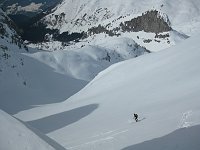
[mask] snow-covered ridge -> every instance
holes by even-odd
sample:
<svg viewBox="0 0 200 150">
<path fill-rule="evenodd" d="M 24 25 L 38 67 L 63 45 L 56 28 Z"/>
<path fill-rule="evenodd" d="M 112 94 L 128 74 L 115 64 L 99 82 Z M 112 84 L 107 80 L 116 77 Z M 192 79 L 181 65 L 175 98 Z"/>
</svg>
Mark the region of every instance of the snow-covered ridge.
<svg viewBox="0 0 200 150">
<path fill-rule="evenodd" d="M 164 1 L 166 0 L 155 0 L 151 1 L 147 0 L 142 1 L 142 2 L 138 0 L 112 1 L 109 2 L 105 0 L 88 0 L 84 1 L 78 0 L 70 1 L 72 0 L 65 0 L 54 9 L 55 11 L 44 18 L 49 28 L 58 28 L 62 32 L 66 31 L 75 32 L 85 31 L 89 28 L 99 24 L 109 24 L 107 23 L 116 24 L 112 22 L 118 22 L 127 21 L 136 17 L 149 10 L 157 10 L 163 14 L 162 17 L 166 19 L 168 15 L 169 21 L 170 21 L 172 26 L 175 30 L 185 32 L 177 27 L 181 25 L 184 26 L 185 23 L 190 22 L 190 23 L 195 22 L 199 22 L 200 2 L 195 0 L 179 0 L 175 2 L 172 0 Z M 61 16 L 57 23 L 56 19 L 56 15 L 57 17 Z"/>
<path fill-rule="evenodd" d="M 92 0 L 82 1 L 78 0 L 70 1 L 65 0 L 55 8 L 54 8 L 52 12 L 41 20 L 48 28 L 53 29 L 58 29 L 60 33 L 80 33 L 84 32 L 84 38 L 86 37 L 85 41 L 90 42 L 87 38 L 95 39 L 98 34 L 105 34 L 105 36 L 113 36 L 128 37 L 133 39 L 139 44 L 147 49 L 151 51 L 157 51 L 168 48 L 173 45 L 177 44 L 177 42 L 185 39 L 194 33 L 199 30 L 200 22 L 200 6 L 200 2 L 193 0 L 190 1 L 186 0 L 179 0 L 175 2 L 172 0 L 167 1 L 161 0 L 156 0 L 150 1 L 146 0 L 142 1 L 136 0 L 114 1 L 108 2 L 104 0 Z M 157 33 L 164 34 L 164 32 L 170 36 L 163 38 L 155 35 L 153 36 L 151 35 Z"/>
</svg>

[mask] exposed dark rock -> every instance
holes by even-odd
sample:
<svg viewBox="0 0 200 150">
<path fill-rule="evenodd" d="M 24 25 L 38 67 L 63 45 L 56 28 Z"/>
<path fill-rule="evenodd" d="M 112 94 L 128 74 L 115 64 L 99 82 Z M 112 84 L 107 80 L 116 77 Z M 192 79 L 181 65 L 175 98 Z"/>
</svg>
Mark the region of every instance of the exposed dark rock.
<svg viewBox="0 0 200 150">
<path fill-rule="evenodd" d="M 11 57 L 9 53 L 8 47 L 3 45 L 0 45 L 1 53 L 1 57 L 5 59 L 6 60 L 7 58 L 8 60 L 10 56 Z"/>
<path fill-rule="evenodd" d="M 141 31 L 157 33 L 164 32 L 172 30 L 170 26 L 168 25 L 170 24 L 168 19 L 167 18 L 167 22 L 162 18 L 157 10 L 151 10 L 153 11 L 148 11 L 140 16 L 129 21 L 125 21 L 125 22 L 120 24 L 122 31 L 135 32 Z"/>
<path fill-rule="evenodd" d="M 106 55 L 107 56 L 101 59 L 104 60 L 111 62 L 109 61 L 111 61 L 111 57 L 108 52 Z"/>
<path fill-rule="evenodd" d="M 6 34 L 6 30 L 4 29 L 3 24 L 0 23 L 0 35 L 3 36 Z"/>
<path fill-rule="evenodd" d="M 153 40 L 149 39 L 146 39 L 142 41 L 145 43 L 149 43 Z"/>
<path fill-rule="evenodd" d="M 169 33 L 165 34 L 161 35 L 163 34 L 157 34 L 156 33 L 155 38 L 163 38 L 163 39 L 167 37 L 169 37 Z"/>
<path fill-rule="evenodd" d="M 119 36 L 120 34 L 116 32 L 120 30 L 120 28 L 119 27 L 112 29 L 114 30 L 109 30 L 105 27 L 101 25 L 96 26 L 98 27 L 93 27 L 89 29 L 88 30 L 88 35 L 92 35 L 96 34 L 105 33 L 109 35 L 110 36 Z"/>
<path fill-rule="evenodd" d="M 156 40 L 153 41 L 160 43 L 162 41 L 158 40 L 154 39 Z"/>
<path fill-rule="evenodd" d="M 48 22 L 50 25 L 55 26 L 59 25 L 63 22 L 64 22 L 65 17 L 65 13 L 62 12 L 62 13 L 58 15 L 57 15 L 50 16 L 55 18 L 51 20 L 53 21 Z"/>
<path fill-rule="evenodd" d="M 109 29 L 109 28 L 111 25 L 111 23 L 107 24 L 108 25 L 103 26 L 99 24 L 97 27 L 93 27 L 89 29 L 88 28 L 88 33 L 89 37 L 91 35 L 103 33 L 107 34 L 110 36 L 119 36 L 120 34 L 119 32 L 120 30 L 124 32 L 136 32 L 141 31 L 157 33 L 155 38 L 164 38 L 170 35 L 166 34 L 167 35 L 159 35 L 158 33 L 172 30 L 171 26 L 170 28 L 170 23 L 167 17 L 167 21 L 165 21 L 161 16 L 158 11 L 154 10 L 150 11 L 148 11 L 140 16 L 129 21 L 125 21 L 125 22 L 120 24 L 119 27 L 117 27 L 113 29 Z M 147 40 L 143 41 L 147 43 L 152 42 L 148 40 Z M 122 16 L 118 17 L 121 18 L 122 18 Z M 138 37 L 137 37 L 138 39 L 140 38 Z"/>
</svg>

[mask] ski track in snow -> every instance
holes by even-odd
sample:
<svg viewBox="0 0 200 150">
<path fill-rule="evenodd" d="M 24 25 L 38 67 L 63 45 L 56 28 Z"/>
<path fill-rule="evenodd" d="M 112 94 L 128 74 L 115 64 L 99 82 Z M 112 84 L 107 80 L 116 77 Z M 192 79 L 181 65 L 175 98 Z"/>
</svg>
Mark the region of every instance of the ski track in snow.
<svg viewBox="0 0 200 150">
<path fill-rule="evenodd" d="M 70 143 L 82 143 L 74 146 L 68 147 L 70 142 L 68 141 L 66 145 L 63 146 L 70 150 L 83 149 L 88 149 L 89 146 L 91 149 L 95 149 L 96 146 L 94 145 L 104 145 L 108 144 L 110 145 L 110 149 L 112 149 L 114 150 L 114 146 L 113 142 L 117 136 L 122 134 L 128 132 L 133 129 L 134 126 L 131 124 L 136 123 L 134 119 L 128 119 L 128 121 L 126 125 L 128 125 L 127 127 L 119 128 L 114 130 L 110 130 L 105 132 L 100 133 L 90 137 L 84 137 L 83 139 L 73 140 L 74 141 Z M 147 118 L 144 118 L 146 117 L 139 119 L 139 121 L 138 123 Z"/>
<path fill-rule="evenodd" d="M 98 145 L 103 145 L 107 143 L 108 144 L 107 142 L 109 142 L 110 145 L 112 145 L 113 142 L 111 141 L 114 141 L 116 136 L 117 136 L 124 133 L 128 132 L 132 126 L 130 127 L 122 128 L 114 130 L 106 131 L 108 132 L 103 132 L 93 136 L 89 137 L 85 137 L 84 139 L 80 139 L 74 142 L 80 142 L 81 144 L 75 146 L 69 147 L 66 146 L 70 144 L 68 142 L 67 145 L 64 146 L 68 148 L 66 149 L 71 149 L 71 150 L 83 148 L 83 147 L 87 146 L 88 149 L 88 145 L 90 147 L 95 147 L 93 146 L 100 144 Z M 82 140 L 86 141 L 88 142 L 81 142 Z M 113 150 L 113 146 L 110 147 L 112 147 Z"/>
<path fill-rule="evenodd" d="M 122 134 L 128 132 L 133 129 L 134 125 L 132 124 L 135 123 L 136 124 L 135 120 L 131 119 L 128 119 L 127 124 L 128 126 L 121 128 L 113 130 L 111 130 L 94 135 L 89 137 L 85 137 L 81 139 L 71 141 L 71 144 L 75 146 L 68 147 L 70 142 L 69 141 L 65 142 L 68 144 L 64 145 L 67 149 L 71 150 L 75 150 L 84 149 L 88 150 L 88 148 L 90 149 L 94 149 L 100 146 L 104 147 L 104 146 L 108 147 L 109 145 L 110 149 L 110 150 L 114 150 L 114 141 L 117 140 L 117 136 Z M 188 121 L 192 115 L 192 110 L 185 111 L 182 115 L 178 128 L 187 128 L 191 126 L 192 126 L 192 122 L 190 122 Z M 146 119 L 145 117 L 143 118 L 141 118 L 138 123 Z M 75 143 L 81 143 L 77 145 L 72 144 Z"/>
</svg>

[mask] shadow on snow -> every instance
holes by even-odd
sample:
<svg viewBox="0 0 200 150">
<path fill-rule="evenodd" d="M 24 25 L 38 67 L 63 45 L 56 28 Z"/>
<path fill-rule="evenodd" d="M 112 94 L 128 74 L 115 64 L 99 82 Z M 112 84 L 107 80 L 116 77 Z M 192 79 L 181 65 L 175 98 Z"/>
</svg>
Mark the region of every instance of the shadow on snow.
<svg viewBox="0 0 200 150">
<path fill-rule="evenodd" d="M 10 114 L 14 114 L 24 110 L 30 109 L 39 105 L 41 105 L 61 102 L 64 101 L 82 89 L 88 82 L 70 77 L 70 76 L 58 73 L 54 69 L 39 61 L 26 55 L 23 56 L 25 63 L 24 67 L 20 71 L 22 75 L 26 82 L 26 87 L 21 83 L 20 85 L 12 80 L 21 80 L 21 78 L 15 79 L 10 79 L 4 87 L 0 86 L 0 93 L 1 97 L 0 104 L 0 108 Z"/>
<path fill-rule="evenodd" d="M 28 122 L 27 123 L 37 129 L 46 134 L 48 133 L 64 127 L 73 123 L 74 123 L 90 114 L 91 113 L 100 106 L 97 104 L 91 104 L 89 105 L 88 105 L 73 109 L 68 111 L 53 115 L 37 120 L 32 121 Z"/>
<path fill-rule="evenodd" d="M 121 150 L 190 150 L 188 149 L 195 150 L 200 150 L 200 141 L 199 143 L 200 135 L 200 125 L 199 125 L 188 128 L 182 128 L 175 131 L 165 136 L 140 143 L 135 145 L 129 146 Z"/>
</svg>

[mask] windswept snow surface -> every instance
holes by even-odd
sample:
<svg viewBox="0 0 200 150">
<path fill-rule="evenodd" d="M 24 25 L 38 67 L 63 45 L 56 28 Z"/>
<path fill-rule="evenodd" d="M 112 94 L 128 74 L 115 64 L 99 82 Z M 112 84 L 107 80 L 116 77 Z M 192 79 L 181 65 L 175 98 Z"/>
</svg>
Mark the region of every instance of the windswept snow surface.
<svg viewBox="0 0 200 150">
<path fill-rule="evenodd" d="M 20 119 L 27 122 L 31 125 L 47 135 L 68 149 L 85 149 L 106 150 L 135 149 L 134 145 L 140 143 L 139 147 L 146 146 L 141 143 L 148 140 L 147 147 L 154 149 L 160 149 L 153 144 L 157 141 L 152 139 L 158 138 L 158 143 L 163 149 L 170 150 L 183 150 L 182 146 L 184 139 L 190 145 L 192 150 L 199 150 L 200 146 L 198 141 L 200 133 L 199 127 L 200 121 L 200 68 L 198 64 L 200 63 L 200 45 L 199 34 L 180 44 L 160 52 L 149 54 L 113 65 L 101 73 L 82 90 L 64 102 L 35 108 L 19 112 L 15 116 Z M 135 123 L 133 119 L 133 113 L 139 113 L 139 122 Z M 170 137 L 177 139 L 176 144 Z M 196 127 L 188 128 L 196 125 Z"/>
<path fill-rule="evenodd" d="M 0 124 L 1 122 L 0 131 L 0 149 L 3 150 L 34 150 L 38 149 L 45 150 L 55 150 L 55 149 L 42 139 L 20 122 L 6 113 L 4 111 L 0 110 Z"/>
</svg>

